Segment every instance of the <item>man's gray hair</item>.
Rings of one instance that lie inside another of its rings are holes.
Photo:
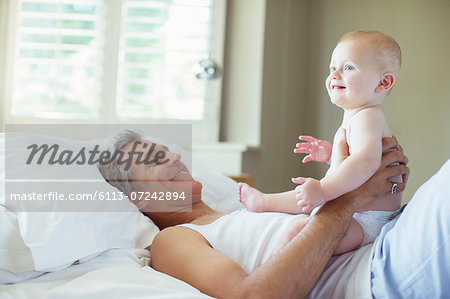
[[[135,186],[133,184],[132,178],[131,169],[126,170],[118,164],[119,156],[120,155],[116,155],[114,160],[110,163],[102,164],[104,163],[99,163],[99,169],[105,180],[115,187],[128,196],[131,192]],[[120,131],[111,139],[108,147],[108,151],[112,154],[123,149],[126,145],[132,142],[142,139],[142,134],[135,130],[130,130],[126,130]]]

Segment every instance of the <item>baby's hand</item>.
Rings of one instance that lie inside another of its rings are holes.
[[[325,203],[326,201],[323,195],[320,183],[321,182],[317,180],[312,178],[305,178],[300,177],[296,178],[292,178],[292,181],[297,184],[300,184],[295,189],[297,193],[295,197],[299,200],[297,204],[304,213],[309,213],[315,208]]]
[[[309,136],[299,136],[299,139],[306,142],[297,143],[293,153],[304,153],[308,155],[303,158],[302,163],[306,163],[310,161],[326,162],[329,163],[330,161],[332,150],[332,146],[329,142],[317,139],[313,137]]]

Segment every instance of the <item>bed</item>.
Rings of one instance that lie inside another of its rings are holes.
[[[75,212],[14,212],[5,200],[5,148],[5,135],[0,133],[0,233],[0,298],[210,298],[188,284],[159,272],[149,267],[150,252],[146,250],[159,230],[151,220],[140,213],[134,205],[127,200],[122,202],[119,207],[121,212],[108,211],[79,213]],[[332,259],[310,295],[310,298],[370,298],[370,256],[372,245],[368,245],[354,252],[350,252]],[[217,211],[231,211],[243,207],[238,201],[238,184],[229,178],[211,170],[188,151],[177,144],[166,143],[170,150],[178,153],[185,159],[190,159],[187,163],[194,177],[203,184],[203,201]],[[104,180],[96,166],[92,165],[82,171],[82,175],[100,183],[97,187],[107,192],[115,189]],[[427,183],[416,194],[423,196],[434,192],[440,188]],[[57,141],[69,149],[81,141],[68,140]],[[450,171],[450,162],[447,162],[446,173],[441,173],[445,182]],[[22,184],[22,188],[31,188],[33,181]],[[20,168],[13,171],[24,172]]]

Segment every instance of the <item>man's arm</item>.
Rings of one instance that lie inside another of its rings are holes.
[[[265,263],[248,275],[239,265],[226,256],[213,249],[203,237],[195,231],[182,227],[174,227],[163,230],[155,238],[151,247],[151,266],[155,269],[186,282],[208,295],[219,298],[297,298],[305,296],[311,290],[348,227],[353,211],[348,203],[333,202],[331,207],[313,217],[308,225],[290,242],[284,247],[278,251]]]
[[[404,175],[405,179],[403,183],[398,184],[399,191],[403,191],[408,173],[406,157],[399,151],[393,151],[384,155],[379,170],[364,184],[356,190],[344,195],[337,199],[326,203],[310,220],[303,230],[284,247],[278,251],[265,263],[248,275],[240,266],[230,259],[212,248],[206,240],[198,233],[186,228],[180,227],[169,228],[159,233],[151,246],[152,268],[187,282],[201,291],[211,296],[222,298],[297,298],[306,296],[313,287],[342,238],[349,225],[354,212],[377,197],[390,191],[391,185],[387,179],[399,175]],[[394,162],[400,162],[400,166],[386,167]],[[391,147],[395,147],[396,143],[394,139],[390,137]]]
[[[357,189],[325,204],[309,221],[300,233],[289,243],[264,264],[251,273],[246,279],[249,284],[259,285],[257,296],[264,297],[265,292],[268,292],[267,298],[303,298],[311,291],[341,240],[347,229],[354,213],[378,197],[389,192],[392,186],[388,179],[402,174],[404,178],[397,192],[402,192],[406,186],[409,170],[406,166],[408,161],[400,149],[384,154],[379,169],[367,182]],[[397,148],[397,141],[393,138],[384,138],[383,143],[383,153],[389,148]],[[398,166],[388,167],[395,162],[400,162]]]

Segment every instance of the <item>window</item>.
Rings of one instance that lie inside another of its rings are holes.
[[[12,40],[12,62],[8,71],[12,74],[11,90],[5,96],[9,99],[5,119],[8,123],[27,122],[55,122],[70,121],[116,123],[125,122],[168,123],[193,123],[195,139],[205,141],[217,141],[218,135],[221,83],[220,77],[212,80],[197,79],[193,73],[193,66],[202,59],[214,59],[218,65],[222,65],[223,51],[225,0],[15,0],[10,2],[15,18],[10,19]]]
[[[102,51],[104,47],[104,31],[105,27],[104,8],[101,4],[94,1],[85,2],[81,4],[72,4],[65,2],[57,2],[19,1],[14,67],[14,76],[11,106],[11,116],[17,116],[41,118],[83,118],[87,119],[99,116],[102,70]]]

